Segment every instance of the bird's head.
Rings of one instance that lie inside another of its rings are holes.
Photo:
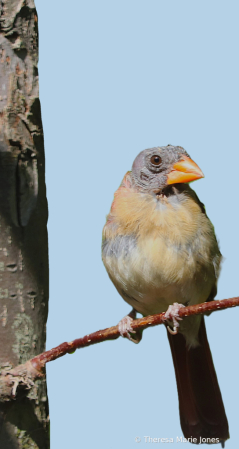
[[[132,176],[134,184],[139,188],[144,191],[155,193],[160,193],[163,189],[172,184],[181,183],[187,183],[204,177],[203,173],[195,162],[190,157],[186,151],[182,147],[169,145],[165,147],[158,147],[147,149],[139,153],[133,162],[132,171]]]

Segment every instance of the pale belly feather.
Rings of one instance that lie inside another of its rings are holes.
[[[138,193],[128,189],[122,197],[118,196],[116,205],[112,208],[103,231],[102,258],[107,271],[113,283],[124,300],[145,316],[166,311],[168,306],[176,302],[186,305],[198,304],[207,300],[212,292],[213,297],[216,291],[216,284],[219,272],[221,256],[212,225],[206,214],[190,186],[184,185],[166,198],[157,198],[150,195]],[[197,345],[197,333],[201,318],[200,316],[189,317],[180,324],[180,332],[184,333],[188,346]]]
[[[174,302],[178,302],[184,304],[195,304],[206,301],[215,282],[215,276],[213,263],[199,255],[196,247],[201,244],[198,241],[194,251],[193,245],[183,245],[177,246],[166,241],[161,235],[156,236],[148,236],[142,239],[131,236],[119,236],[113,240],[106,241],[103,248],[103,260],[109,275],[116,288],[124,299],[139,312],[145,315],[163,312],[167,310],[168,306]]]

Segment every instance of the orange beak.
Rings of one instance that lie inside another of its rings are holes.
[[[193,160],[188,157],[184,155],[182,155],[182,160],[178,161],[180,162],[175,163],[171,171],[168,175],[167,179],[167,183],[168,185],[176,183],[187,183],[204,177],[204,175],[201,170],[198,166]]]

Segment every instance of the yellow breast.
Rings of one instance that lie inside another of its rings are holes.
[[[220,262],[220,255],[212,224],[203,211],[194,193],[189,187],[185,187],[185,191],[181,195],[173,195],[166,197],[137,192],[132,189],[122,189],[115,197],[114,202],[103,231],[102,258],[111,279],[124,299],[142,314],[158,313],[166,310],[169,304],[176,302],[193,304],[206,301],[216,280]]]
[[[192,240],[197,232],[198,228],[204,228],[204,232],[210,232],[210,222],[202,212],[200,207],[191,196],[185,196],[180,202],[174,196],[167,198],[138,192],[131,189],[124,189],[124,194],[116,195],[112,208],[108,217],[108,223],[114,223],[114,227],[106,226],[104,230],[106,238],[116,235],[123,235],[132,234],[142,239],[159,235],[170,241],[173,244],[183,244]]]

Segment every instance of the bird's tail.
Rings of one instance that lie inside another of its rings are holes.
[[[218,382],[207,337],[205,327],[204,318],[202,318],[199,333],[199,345],[194,348],[187,349],[185,339],[182,334],[172,335],[168,332],[168,337],[170,344],[176,376],[179,401],[180,420],[182,429],[184,435],[190,442],[199,443],[216,443],[220,441],[224,448],[224,441],[229,438],[229,434],[228,423]],[[196,442],[191,440],[196,438]]]

